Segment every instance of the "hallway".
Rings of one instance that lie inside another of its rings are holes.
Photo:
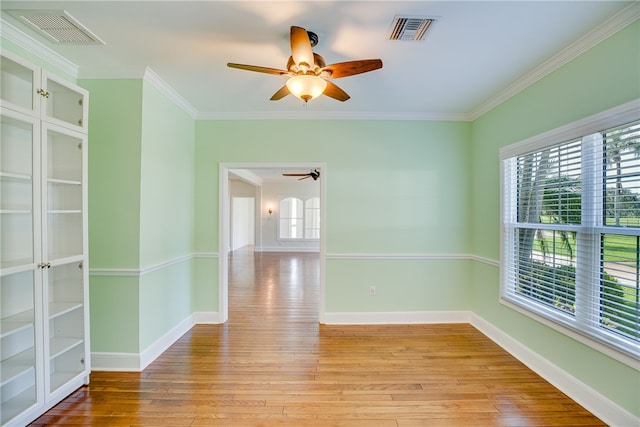
[[[347,427],[488,426],[556,426],[565,425],[600,426],[604,424],[527,368],[468,324],[343,326],[327,326],[318,324],[318,255],[309,253],[254,253],[244,249],[230,255],[229,302],[229,321],[223,325],[197,325],[141,373],[93,372],[91,385],[77,391],[38,420],[32,425],[184,426],[274,426]]]

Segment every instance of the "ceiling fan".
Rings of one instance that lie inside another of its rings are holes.
[[[363,73],[382,68],[383,64],[380,59],[367,59],[350,61],[326,65],[323,57],[311,50],[317,44],[318,38],[316,34],[296,26],[291,26],[290,33],[291,54],[287,63],[287,70],[277,69],[259,66],[231,63],[227,63],[228,67],[245,70],[289,77],[285,85],[269,99],[273,101],[279,100],[290,94],[302,99],[305,103],[322,94],[342,102],[347,100],[351,97],[343,90],[329,80]]]
[[[281,175],[286,176],[298,176],[303,178],[299,178],[299,180],[301,180],[306,179],[311,177],[314,181],[318,179],[320,176],[320,172],[316,169],[308,173],[284,173]]]

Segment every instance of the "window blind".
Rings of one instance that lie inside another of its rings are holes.
[[[503,159],[503,249],[501,298],[632,356],[640,359],[640,120]]]

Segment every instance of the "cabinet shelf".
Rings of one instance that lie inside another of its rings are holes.
[[[33,260],[28,258],[23,258],[25,259],[20,259],[4,261],[2,263],[0,266],[0,277],[4,276],[34,269],[34,264]]]
[[[58,179],[52,178],[47,179],[48,184],[49,183],[55,184],[72,185],[81,186],[82,184],[80,181],[74,180]]]
[[[56,76],[12,53],[3,51],[0,55],[0,187],[0,323],[0,425],[26,425],[62,399],[75,386],[88,380],[90,363],[88,304],[88,273],[83,267],[87,262],[87,192],[88,137],[87,133],[88,91]],[[50,93],[47,99],[36,93],[37,87]]]
[[[33,176],[29,175],[4,172],[0,172],[0,178],[4,181],[30,182],[31,182]]]
[[[54,319],[58,317],[83,307],[83,303],[71,302],[53,302],[49,304],[49,319]]]
[[[26,215],[32,214],[32,211],[29,209],[1,209],[0,212],[0,214],[19,214],[23,215],[28,214]]]
[[[77,346],[83,344],[83,339],[79,338],[67,337],[54,337],[49,340],[50,346],[50,359],[54,359],[59,356],[63,354]]]
[[[3,402],[0,413],[2,414],[1,422],[4,424],[8,420],[12,419],[31,407],[36,404],[36,398],[35,385],[30,387],[13,397]]]
[[[49,209],[48,214],[81,214],[82,212],[82,210],[78,209],[75,209],[71,210],[50,210]]]
[[[0,339],[8,336],[19,332],[30,327],[34,327],[34,314],[33,310],[30,310],[11,316],[2,319],[0,331]]]
[[[12,357],[7,359],[2,362],[2,370],[0,374],[0,386],[4,386],[24,375],[27,375],[35,370],[34,349],[30,348]]]
[[[55,373],[51,375],[50,384],[51,390],[57,390],[58,388],[72,380],[75,377],[83,372],[80,370],[73,371],[60,371]]]

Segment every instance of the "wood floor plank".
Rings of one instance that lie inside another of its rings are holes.
[[[602,422],[529,369],[468,324],[331,326],[318,324],[318,254],[262,253],[241,250],[230,257],[229,288],[229,321],[223,325],[196,325],[142,372],[92,372],[90,385],[80,389],[34,422],[33,426],[196,426],[405,427],[442,426],[603,426]]]

